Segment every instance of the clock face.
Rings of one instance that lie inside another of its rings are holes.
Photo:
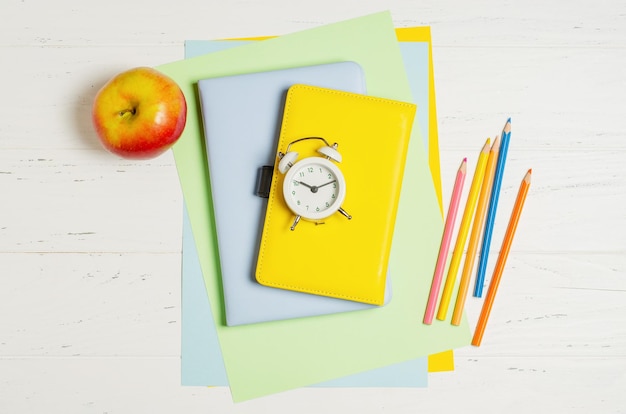
[[[316,157],[302,159],[287,171],[283,188],[285,200],[290,209],[296,214],[308,219],[320,219],[330,216],[339,209],[345,196],[345,181],[341,172],[336,165],[324,158]]]

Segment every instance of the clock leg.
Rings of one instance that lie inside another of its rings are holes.
[[[299,215],[297,215],[291,227],[290,226],[291,231],[295,230],[296,225],[299,223],[301,216]]]
[[[338,211],[347,218],[350,219],[352,218],[352,216],[346,212],[346,211],[342,209],[344,208],[339,208]]]

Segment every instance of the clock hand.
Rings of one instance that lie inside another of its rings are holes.
[[[298,181],[299,184],[303,185],[311,190],[312,193],[317,193],[317,192],[320,188],[335,182],[337,181],[335,179],[324,184],[317,186],[314,185],[312,186],[302,181]]]
[[[302,181],[297,181],[298,183],[307,187],[311,189],[312,187],[313,189],[313,187],[309,185]]]
[[[318,189],[325,186],[330,184],[336,182],[336,180],[331,180],[333,181],[330,181],[324,184],[317,186]]]
[[[319,187],[317,186],[312,186],[305,183],[301,181],[298,181],[298,183],[303,185],[310,189],[312,193],[316,193],[317,192]]]

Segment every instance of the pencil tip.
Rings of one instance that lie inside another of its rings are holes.
[[[466,156],[463,160],[463,162],[467,162],[467,158]]]
[[[532,173],[532,168],[528,170],[524,177],[523,181],[530,182]]]
[[[501,138],[499,135],[497,135],[494,140],[494,142],[491,149],[495,151],[495,150],[499,149]]]
[[[482,151],[484,152],[488,152],[490,148],[491,143],[491,139],[489,138],[487,138]]]
[[[510,133],[511,129],[511,125],[510,118],[509,119],[505,125],[503,129],[503,134],[507,134]]]
[[[509,117],[507,121],[507,123],[509,123],[510,125],[511,121],[511,117]]]

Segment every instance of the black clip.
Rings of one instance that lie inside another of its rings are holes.
[[[273,171],[274,167],[272,166],[263,166],[258,169],[256,191],[256,195],[262,198],[269,198]]]

